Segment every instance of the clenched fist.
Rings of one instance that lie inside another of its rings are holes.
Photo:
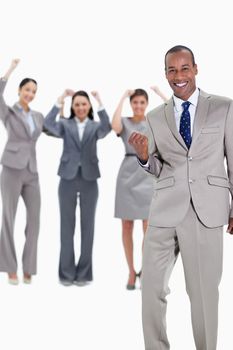
[[[148,149],[148,138],[144,135],[140,133],[136,132],[133,132],[130,137],[128,141],[129,143],[135,150],[139,159],[143,161],[147,162],[148,158],[149,158]]]
[[[16,68],[20,61],[20,59],[13,59],[11,63],[11,68],[12,70]]]
[[[96,100],[99,104],[100,105],[102,105],[102,103],[99,92],[95,90],[91,92],[92,95]]]

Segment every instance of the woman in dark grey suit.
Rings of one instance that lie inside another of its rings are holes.
[[[31,283],[31,275],[36,274],[37,256],[37,243],[39,231],[40,205],[40,192],[36,156],[36,142],[42,131],[43,125],[43,115],[29,108],[30,102],[34,99],[37,89],[37,82],[33,79],[27,78],[22,81],[19,86],[19,100],[11,107],[7,106],[4,100],[3,93],[8,79],[12,72],[18,64],[20,60],[14,59],[8,71],[0,81],[0,117],[7,131],[7,142],[1,160],[2,167],[1,178],[2,212],[2,224],[0,242],[0,271],[7,272],[9,277],[9,283],[14,284],[18,284],[17,267],[17,261],[13,235],[15,218],[19,198],[21,195],[26,207],[27,217],[27,222],[25,232],[26,240],[22,258],[23,262],[24,282]]]
[[[85,91],[79,91],[73,94],[71,90],[66,90],[58,100],[58,103],[54,106],[45,119],[44,125],[47,130],[55,136],[63,139],[63,151],[59,168],[58,174],[61,178],[59,186],[59,196],[61,228],[61,244],[59,268],[59,274],[60,282],[64,285],[84,285],[93,280],[92,265],[92,251],[93,243],[95,214],[98,195],[98,189],[97,180],[100,176],[98,162],[96,145],[98,140],[105,137],[110,131],[111,127],[107,113],[103,107],[98,92],[92,93],[100,105],[98,113],[100,119],[99,123],[93,120],[93,109],[89,97]],[[77,265],[75,264],[74,241],[73,241],[75,230],[75,215],[78,196],[80,201],[81,231],[81,254]],[[71,115],[69,119],[62,118],[58,121],[55,120],[65,99],[68,95],[72,95]]]

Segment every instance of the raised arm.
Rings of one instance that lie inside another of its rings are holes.
[[[112,129],[117,133],[115,134],[119,134],[121,133],[123,128],[122,121],[122,113],[123,105],[125,101],[125,99],[131,96],[135,91],[136,90],[126,90],[121,99],[114,113],[112,121]]]
[[[165,102],[169,101],[168,100],[168,99],[160,90],[157,86],[151,86],[151,89]]]
[[[64,103],[61,104],[59,115],[60,113],[60,118],[64,118]]]
[[[98,111],[98,115],[100,119],[99,126],[97,130],[97,138],[100,139],[105,137],[111,130],[111,126],[110,122],[109,117],[104,107],[100,96],[98,92],[96,91],[92,91],[92,96],[95,98],[98,103],[99,107]]]
[[[58,98],[56,103],[52,108],[44,120],[44,129],[46,133],[49,132],[48,134],[53,136],[62,138],[63,134],[63,127],[62,122],[61,120],[57,121],[56,122],[56,118],[61,108],[61,107],[64,103],[66,97],[68,96],[72,96],[73,94],[73,90],[68,89],[67,88],[59,98]]]
[[[14,71],[18,64],[20,60],[18,59],[13,59],[10,66],[6,72],[0,80],[0,118],[5,124],[8,114],[8,107],[5,102],[3,95],[7,81],[12,73]]]

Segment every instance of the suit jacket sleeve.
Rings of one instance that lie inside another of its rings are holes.
[[[60,121],[56,121],[56,118],[59,112],[59,108],[57,106],[53,106],[53,107],[44,120],[44,130],[43,130],[47,135],[62,138],[64,130],[63,125],[61,119]]]
[[[3,95],[7,81],[6,80],[0,79],[0,118],[3,122],[5,124],[8,114],[9,109],[5,102]]]
[[[153,131],[150,123],[149,116],[148,114],[147,119],[147,129],[148,145],[149,157],[147,166],[142,166],[144,165],[139,162],[139,163],[143,168],[145,170],[156,177],[159,177],[163,164],[163,161],[159,155],[159,154],[155,140]]]
[[[97,131],[97,138],[100,139],[105,137],[111,130],[111,125],[109,119],[109,117],[105,109],[104,109],[100,111],[99,110],[98,115],[100,119],[99,125]]]
[[[227,164],[227,169],[229,180],[230,185],[231,201],[230,217],[233,218],[233,199],[232,201],[233,195],[233,102],[232,100],[229,107],[228,114],[226,119],[225,132],[225,153]]]

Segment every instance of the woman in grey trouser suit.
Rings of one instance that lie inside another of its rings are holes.
[[[13,236],[16,211],[19,198],[21,195],[26,207],[27,217],[27,222],[25,232],[26,240],[22,258],[23,262],[24,282],[31,283],[31,275],[36,274],[37,256],[37,243],[39,231],[40,207],[40,192],[37,168],[36,153],[35,146],[38,138],[42,131],[43,125],[43,114],[29,109],[29,103],[34,99],[37,88],[37,84],[35,80],[27,78],[20,83],[19,90],[19,101],[12,107],[7,106],[3,98],[3,94],[6,83],[10,75],[20,61],[15,58],[6,74],[0,81],[0,118],[6,127],[8,138],[1,160],[2,167],[1,178],[2,212],[2,224],[0,242],[0,271],[7,272],[10,284],[18,284],[17,269],[17,262]]]
[[[93,112],[90,100],[87,94],[83,91],[79,91],[74,94],[71,90],[66,90],[58,100],[58,103],[54,106],[45,119],[44,125],[47,130],[55,136],[63,139],[63,151],[59,168],[58,174],[61,178],[59,186],[59,196],[61,227],[61,245],[59,269],[59,274],[60,282],[64,285],[69,285],[73,284],[82,285],[92,281],[93,277],[92,272],[92,251],[94,231],[94,222],[98,191],[97,180],[100,176],[96,146],[97,140],[103,138],[110,132],[111,128],[108,115],[103,107],[99,96],[97,92],[92,93],[99,103],[100,107],[98,113],[100,119],[99,123],[93,120]],[[74,241],[73,241],[75,230],[75,215],[78,195],[80,200],[81,232],[81,254],[77,265],[75,264]],[[56,122],[57,116],[66,96],[72,95],[71,115],[69,119],[63,118]]]

